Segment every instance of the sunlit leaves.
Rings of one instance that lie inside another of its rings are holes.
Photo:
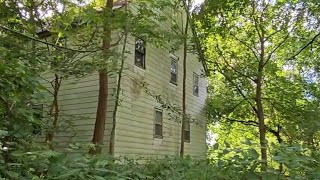
[[[319,106],[319,85],[318,30],[319,16],[313,15],[317,13],[314,8],[319,6],[315,3],[300,1],[259,1],[251,0],[242,2],[234,1],[207,1],[197,16],[197,25],[209,69],[211,73],[209,80],[209,88],[208,111],[210,122],[219,122],[219,127],[214,129],[222,139],[230,142],[236,147],[241,147],[240,141],[245,137],[252,137],[258,141],[257,118],[254,109],[256,105],[256,81],[258,73],[261,69],[259,62],[263,62],[262,100],[264,108],[266,127],[269,133],[268,138],[269,143],[279,141],[274,135],[280,134],[282,141],[289,144],[294,143],[301,143],[310,148],[320,147],[316,142],[320,139],[317,131],[319,124],[316,120],[320,117]]]

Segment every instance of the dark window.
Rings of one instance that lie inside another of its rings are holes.
[[[190,142],[190,121],[188,120],[186,121],[185,121],[184,136],[184,141],[186,142]]]
[[[155,138],[159,138],[162,139],[163,137],[163,119],[162,110],[156,109],[155,110],[155,114],[154,129],[154,136]]]
[[[193,93],[195,96],[199,96],[199,75],[195,73],[193,75]]]
[[[145,69],[145,57],[146,51],[145,44],[144,40],[137,38],[136,37],[135,46],[135,57],[134,64],[139,67]]]
[[[33,109],[33,113],[34,117],[38,119],[42,119],[43,118],[44,108],[43,104],[31,104],[31,108]]]
[[[41,126],[42,126],[41,121],[43,119],[44,115],[44,108],[43,104],[31,104],[31,107],[33,112],[33,116],[35,119],[35,121],[31,122],[31,125],[33,129],[33,133],[34,135],[38,135],[41,134],[42,129]]]
[[[177,57],[173,55],[170,56],[171,60],[171,68],[170,66],[171,73],[171,77],[170,82],[174,84],[177,84],[178,72],[178,57]]]

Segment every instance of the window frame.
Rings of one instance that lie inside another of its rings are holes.
[[[32,114],[34,118],[38,119],[39,120],[41,119],[43,122],[44,114],[44,104],[37,104],[30,102],[29,107],[30,105],[30,107],[33,112]],[[41,125],[33,124],[32,126],[33,130],[33,134],[36,135],[40,135],[41,133]]]
[[[153,137],[157,139],[163,139],[163,110],[159,108],[154,108],[154,123],[153,128],[154,130]],[[161,136],[160,134],[156,134],[156,125],[160,125],[161,127]],[[159,113],[160,111],[161,115],[161,120],[160,124],[158,121],[157,123],[157,112]]]
[[[193,76],[193,95],[197,96],[198,98],[199,96],[199,78],[200,76],[196,73],[194,71]],[[195,87],[197,87],[197,92],[195,92]],[[195,78],[197,78],[197,83],[195,82]]]
[[[33,115],[40,116],[37,118],[42,118],[40,119],[44,118],[44,104],[38,104],[30,103],[30,105],[33,112],[34,110]]]
[[[134,55],[134,64],[135,66],[140,68],[142,69],[146,69],[146,43],[144,39],[137,37],[136,36],[135,41],[134,50],[135,48]],[[139,54],[142,55],[143,59],[142,57],[142,65],[141,67],[139,63],[137,63],[137,59],[137,57],[136,59],[137,53],[141,53]],[[143,42],[143,48],[142,50],[138,49],[136,45],[139,40]]]
[[[171,54],[170,55],[170,61],[171,59],[170,66],[170,83],[176,85],[178,84],[178,71],[179,73],[178,69],[178,65],[179,57],[175,56],[177,55]],[[173,73],[171,69],[172,68],[172,64],[175,63],[176,63],[176,72],[177,73]],[[172,75],[175,74],[176,78],[176,81],[173,81],[172,79]]]

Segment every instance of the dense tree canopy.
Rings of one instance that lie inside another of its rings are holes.
[[[244,138],[259,139],[263,162],[267,160],[267,148],[272,142],[291,146],[299,144],[306,148],[314,150],[319,148],[319,74],[318,42],[319,30],[319,17],[313,9],[319,4],[300,1],[259,1],[249,0],[247,1],[208,1],[202,6],[197,18],[197,22],[199,33],[207,63],[210,70],[209,85],[208,113],[210,123],[219,122],[220,130],[227,128],[239,136],[232,136],[240,141]],[[247,135],[240,138],[238,131]],[[225,136],[219,132],[219,136]],[[226,139],[230,142],[235,140]]]

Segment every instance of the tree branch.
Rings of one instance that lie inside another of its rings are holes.
[[[300,50],[289,58],[286,60],[289,60],[293,59],[297,56],[304,50],[309,46],[312,44],[313,44],[314,41],[320,36],[320,32],[314,36],[309,42],[302,47],[301,48]]]
[[[236,122],[239,123],[246,125],[255,126],[253,127],[258,127],[258,122],[251,120],[241,120],[235,119],[224,117],[222,118],[224,118],[228,121],[232,123]]]
[[[268,56],[266,60],[266,61],[263,66],[265,66],[271,58],[272,54],[276,52],[278,48],[280,48],[289,37],[290,33],[294,31],[296,28],[297,23],[295,23],[292,28],[281,42],[274,48]],[[269,35],[265,40],[266,41],[274,35],[282,30],[284,28],[279,29],[281,30],[276,31],[276,32]]]
[[[237,122],[235,123],[240,123],[244,125],[256,127],[259,127],[259,123],[253,120],[244,120],[234,119],[220,116],[223,118],[232,123]],[[284,142],[283,141],[281,137],[280,133],[282,129],[282,128],[279,124],[277,127],[277,130],[275,130],[271,128],[266,126],[266,130],[274,135],[277,139],[278,143]]]
[[[97,52],[102,50],[103,49],[91,50],[80,50],[68,48],[64,47],[51,43],[44,41],[41,40],[33,37],[31,37],[22,33],[16,31],[8,28],[1,25],[0,24],[0,29],[2,29],[11,33],[24,37],[24,38],[28,39],[44,44],[51,46],[56,48],[63,49],[76,52],[80,53]]]
[[[254,16],[256,15],[255,9],[255,5],[253,0],[251,4],[252,6],[252,14],[251,14],[254,24],[254,26],[256,30],[259,37],[260,40],[262,36],[257,25],[257,20]]]
[[[215,62],[216,65],[219,70],[217,71],[220,73],[226,78],[228,82],[232,84],[240,94],[249,104],[255,113],[257,113],[257,109],[256,108],[248,99],[242,91],[232,80],[232,79],[227,76],[221,69],[218,64],[218,63]]]
[[[239,71],[235,68],[229,64],[222,52],[222,51],[219,47],[219,45],[216,46],[216,47],[218,51],[219,54],[227,65],[229,67],[234,71],[240,75],[249,79],[254,82],[256,81],[251,77],[245,74],[240,71]]]
[[[208,75],[209,75],[208,72],[208,68],[205,60],[205,56],[203,50],[200,40],[200,39],[196,30],[196,27],[194,23],[194,19],[192,15],[190,17],[190,26],[194,40],[195,40],[196,48],[197,53],[200,61],[201,61],[204,68],[205,74]]]
[[[265,38],[265,41],[268,41],[269,39],[270,38],[276,34],[284,30],[285,29],[280,28],[280,29],[272,33]]]
[[[264,61],[263,67],[268,63],[271,58],[271,57],[284,43],[288,38],[290,34],[289,32],[282,41],[271,51],[267,57],[265,63]]]
[[[236,37],[233,33],[232,34],[230,29],[229,31],[231,36],[233,37],[242,44],[250,50],[253,54],[257,60],[259,60],[258,56],[252,47],[251,47],[246,43],[240,39]]]

